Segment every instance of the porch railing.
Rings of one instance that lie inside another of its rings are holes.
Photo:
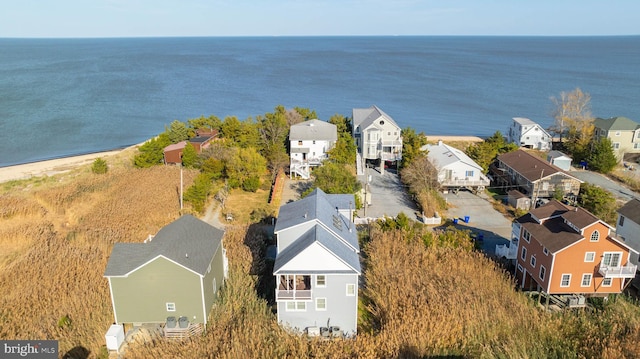
[[[624,266],[610,266],[601,264],[599,268],[599,273],[606,278],[634,278],[637,270],[637,266],[632,264],[628,264]]]
[[[282,290],[278,289],[276,292],[276,300],[310,300],[312,297],[312,290]]]

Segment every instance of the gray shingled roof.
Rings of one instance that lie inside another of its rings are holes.
[[[635,223],[640,224],[640,200],[635,198],[634,198],[623,205],[617,212]]]
[[[164,227],[148,243],[115,243],[105,271],[104,276],[124,276],[153,259],[161,255],[197,273],[204,275],[214,255],[221,245],[224,232],[190,215],[185,215]]]
[[[343,207],[347,199],[346,195],[335,195],[327,194],[318,187],[306,197],[294,202],[291,202],[281,206],[279,212],[274,231],[276,232],[307,222],[316,220],[320,222],[329,229],[334,232],[356,251],[359,251],[359,248],[355,226],[349,219],[338,213],[337,209],[349,209],[349,206]],[[352,202],[355,203],[353,195],[349,195]]]
[[[376,106],[372,105],[371,107],[362,109],[363,108],[354,108],[352,111],[353,117],[354,129],[360,125],[362,131],[374,123],[378,118],[383,117],[387,121],[393,123],[396,127],[400,128],[394,120],[387,114]]]
[[[601,129],[609,131],[632,131],[637,129],[640,125],[636,122],[628,118],[621,116],[606,119],[600,118],[596,118],[594,121],[594,126]]]
[[[287,271],[280,271],[281,268],[311,245],[317,242],[328,251],[344,262],[348,266],[354,270],[346,272],[361,274],[361,268],[358,254],[339,241],[322,226],[316,225],[303,234],[293,243],[284,249],[276,258],[274,265],[274,274],[287,274]],[[327,273],[327,269],[320,271],[306,271],[306,273],[311,273],[315,272],[322,273]],[[295,269],[290,273],[302,273],[300,269]],[[344,271],[334,271],[335,273],[340,272],[345,273]]]
[[[333,124],[315,119],[296,124],[291,126],[289,137],[291,141],[311,140],[337,141],[337,126]]]

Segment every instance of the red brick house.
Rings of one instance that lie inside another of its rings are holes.
[[[532,210],[514,222],[513,233],[519,233],[518,241],[516,277],[522,289],[538,290],[548,294],[581,294],[587,296],[605,296],[612,293],[620,293],[635,276],[637,267],[629,262],[631,248],[611,235],[611,227],[607,224],[583,208],[569,206],[553,200],[543,206]]]

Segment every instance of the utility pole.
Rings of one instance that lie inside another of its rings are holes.
[[[182,213],[183,207],[183,168],[182,163],[179,164],[180,168],[180,196],[179,200],[180,204],[180,210]]]
[[[539,193],[541,184],[542,183],[538,183],[536,190],[535,197],[534,195],[534,200],[532,204],[532,208],[534,209],[536,208],[536,204],[539,197]],[[544,174],[544,169],[542,169],[540,177],[540,182],[541,182],[542,179]]]

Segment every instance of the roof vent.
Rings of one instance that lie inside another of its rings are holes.
[[[307,218],[308,215],[306,211],[304,214],[304,218]]]
[[[188,258],[189,257],[187,252],[186,254],[185,252],[185,258]]]

